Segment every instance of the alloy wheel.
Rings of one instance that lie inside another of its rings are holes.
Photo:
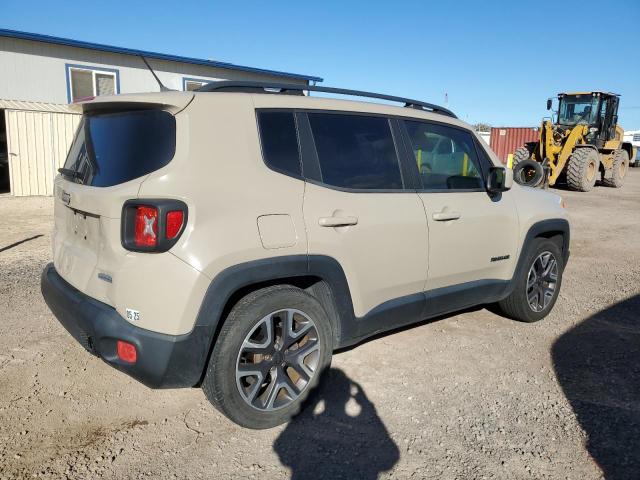
[[[314,321],[302,311],[294,309],[282,309],[263,317],[244,339],[236,363],[236,383],[243,400],[252,407],[262,411],[271,411],[285,407],[293,402],[303,393],[317,373],[320,360],[320,339]]]
[[[545,251],[536,258],[530,268],[527,279],[526,294],[529,306],[534,312],[541,312],[549,305],[556,291],[558,276],[558,267],[557,260],[551,252]]]

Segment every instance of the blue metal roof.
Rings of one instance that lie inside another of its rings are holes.
[[[229,63],[208,60],[189,57],[185,57],[160,53],[126,48],[106,45],[52,36],[4,29],[0,29],[0,37],[6,37],[47,43],[82,48],[113,53],[138,56],[143,56],[147,58],[192,64],[218,68],[230,69],[250,72],[267,74],[318,82],[324,81],[321,77],[312,76],[237,65]]]

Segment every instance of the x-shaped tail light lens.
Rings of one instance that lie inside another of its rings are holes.
[[[148,206],[138,206],[136,210],[135,221],[134,242],[137,247],[153,247],[157,245],[158,227],[158,212],[157,208]]]

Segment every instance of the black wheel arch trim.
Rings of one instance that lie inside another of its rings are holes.
[[[562,235],[562,243],[561,248],[562,254],[563,268],[567,265],[570,252],[570,229],[569,222],[565,219],[558,218],[544,220],[534,223],[528,230],[523,240],[518,259],[511,281],[508,282],[508,287],[505,293],[505,297],[509,295],[513,289],[516,280],[528,266],[525,263],[526,257],[526,253],[531,247],[531,245],[535,239],[540,237],[549,238],[545,236],[556,233]]]
[[[224,270],[215,276],[208,288],[196,319],[195,325],[212,327],[216,329],[229,302],[235,293],[245,288],[261,284],[298,277],[316,277],[328,283],[339,311],[353,314],[353,308],[345,274],[338,261],[329,256],[300,254],[267,258],[243,263],[232,266]],[[336,332],[339,339],[340,333]]]
[[[207,290],[197,316],[194,328],[207,332],[206,342],[209,346],[202,369],[203,375],[226,312],[235,294],[251,286],[266,285],[298,277],[316,277],[325,282],[330,290],[332,301],[336,304],[327,309],[332,322],[335,346],[340,345],[344,336],[349,335],[348,326],[353,324],[354,312],[348,285],[344,272],[338,261],[329,256],[300,254],[267,258],[238,264],[227,268],[214,277]]]

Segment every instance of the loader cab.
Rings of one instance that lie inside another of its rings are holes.
[[[614,139],[616,134],[616,126],[618,122],[618,114],[619,96],[610,94],[601,94],[600,113],[599,123],[600,129],[598,138],[603,142]]]
[[[599,92],[582,92],[578,93],[562,93],[558,95],[559,104],[558,109],[557,124],[566,128],[572,128],[578,125],[585,125],[590,128],[586,136],[587,142],[602,148],[605,142],[615,137],[615,128],[617,124],[617,114],[619,102],[619,95],[611,93]]]

